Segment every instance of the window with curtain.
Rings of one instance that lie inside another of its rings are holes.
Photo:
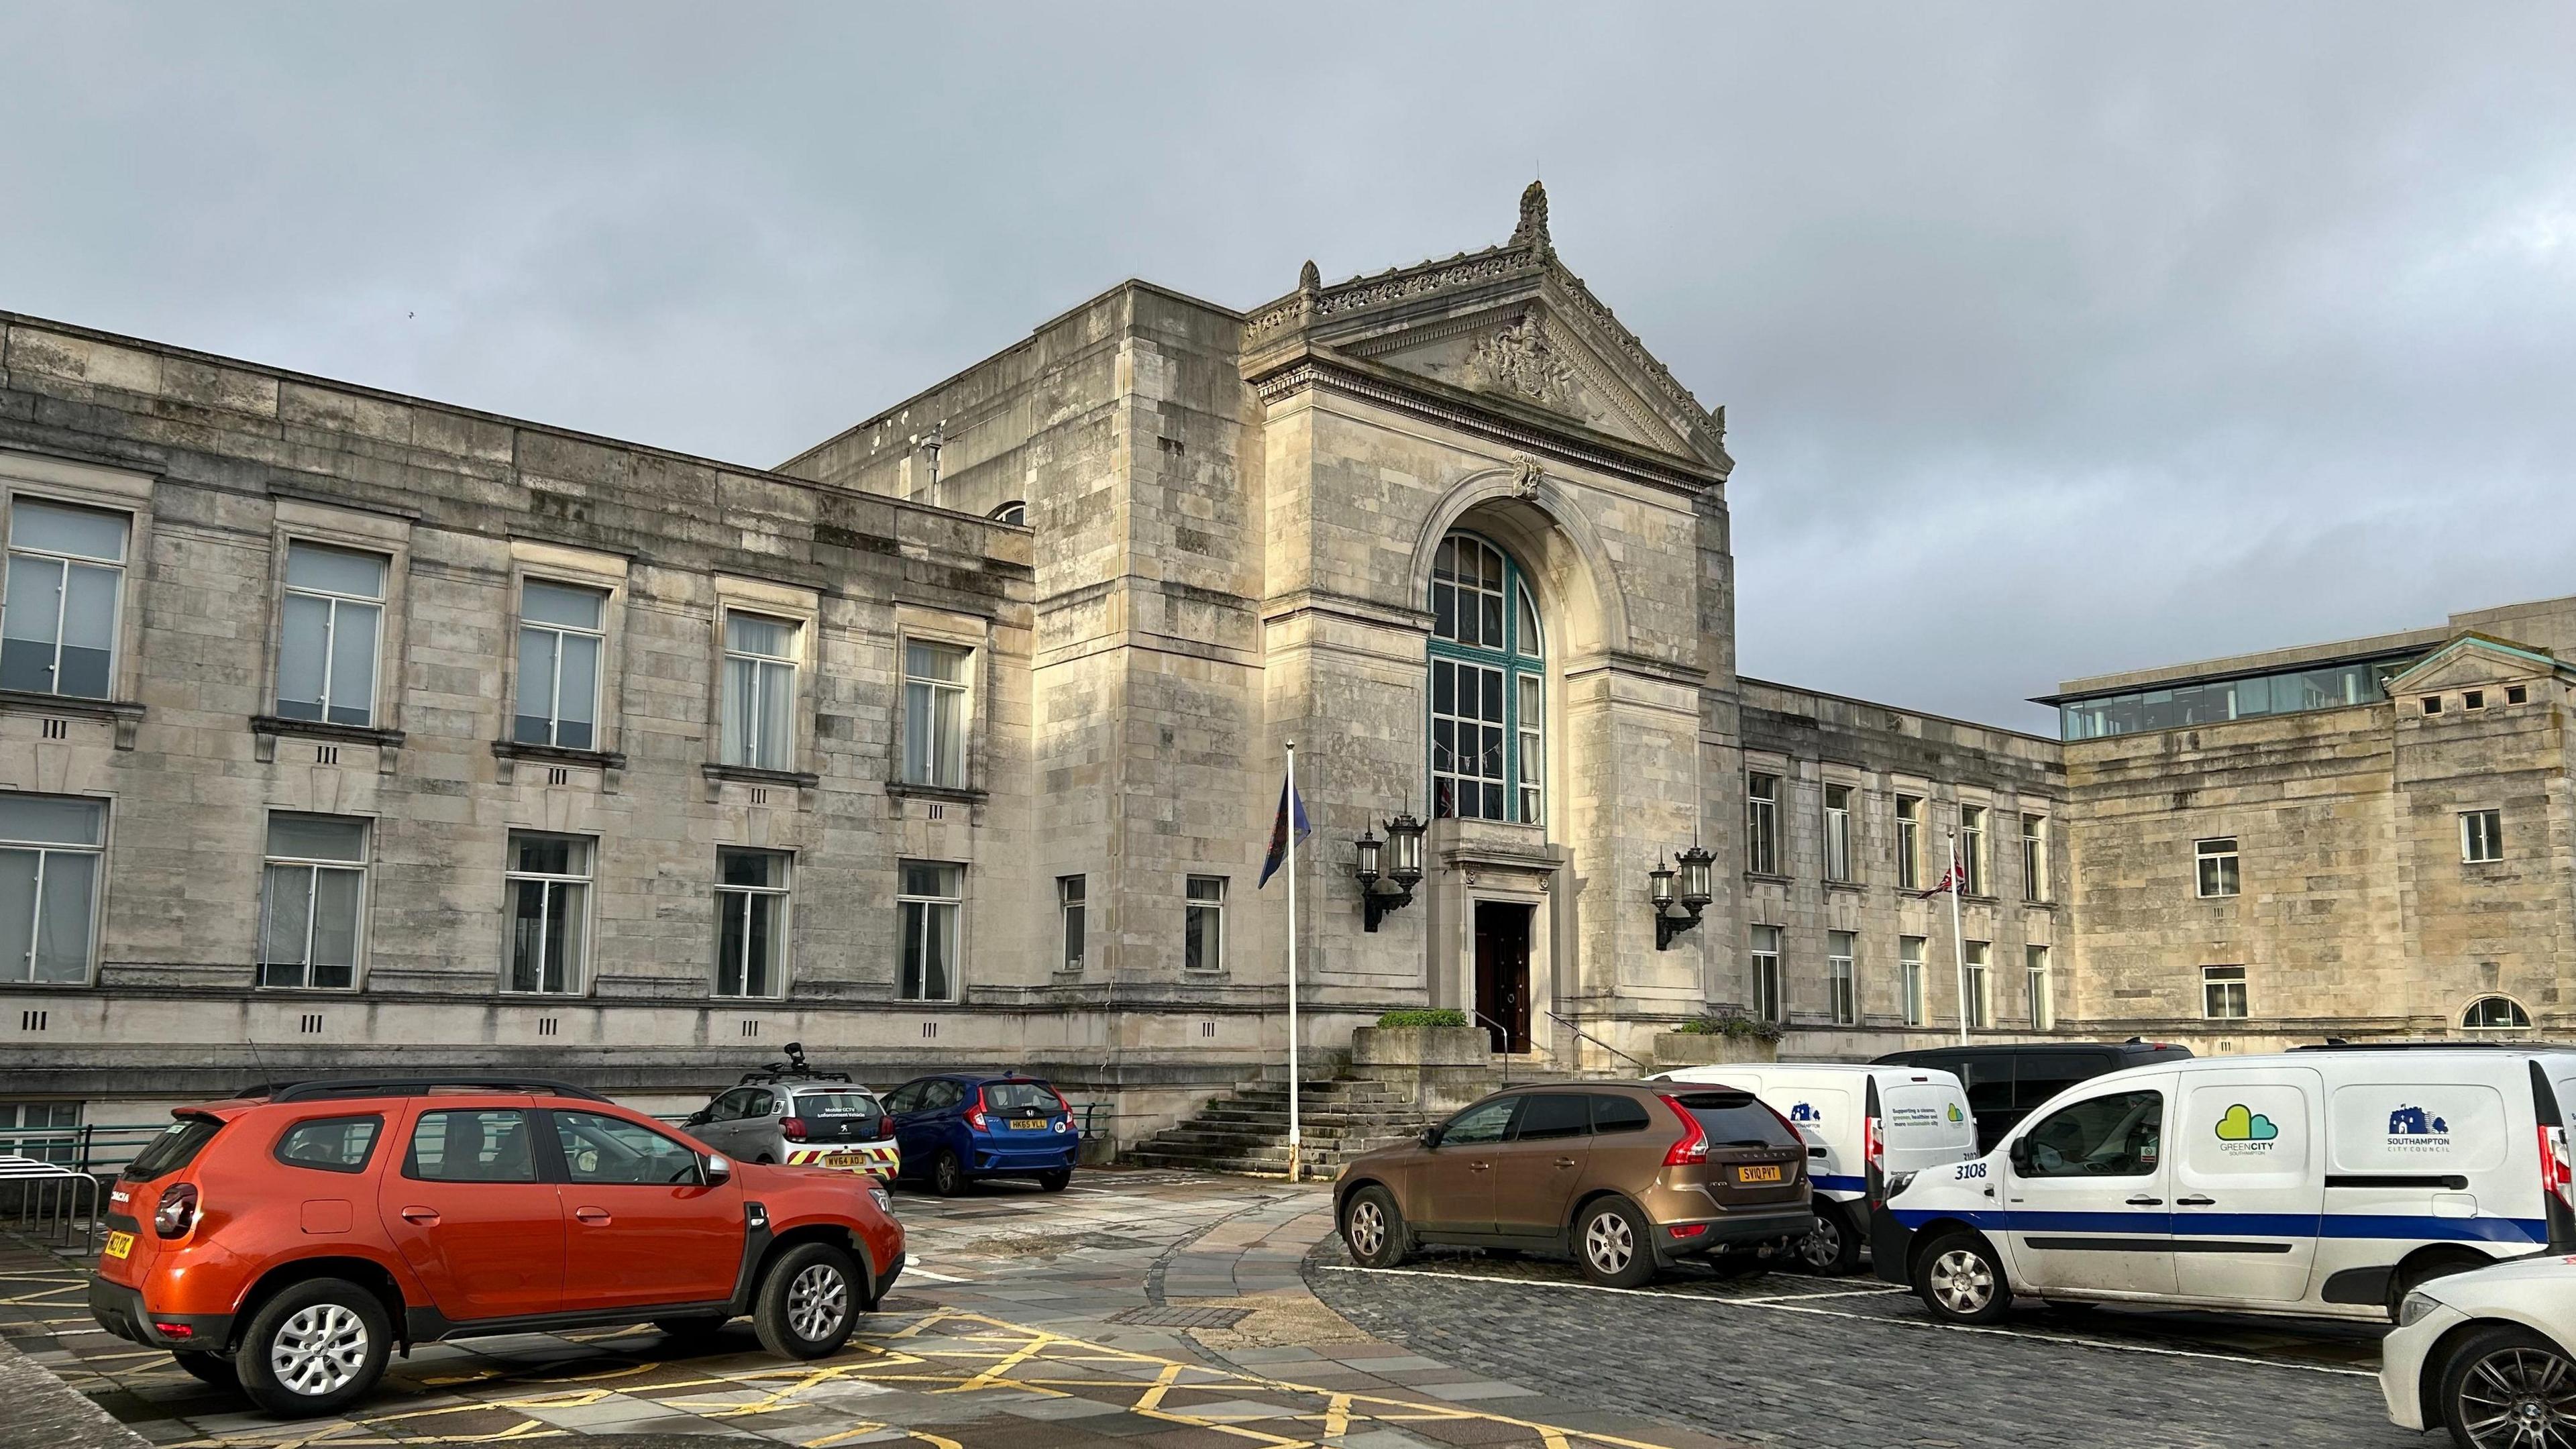
[[[513,832],[510,837],[507,875],[511,954],[506,988],[514,992],[578,994],[583,988],[588,898],[593,844],[586,838]]]
[[[909,861],[900,862],[898,905],[902,956],[899,995],[908,1001],[945,1002],[956,1000],[959,932],[963,867],[955,864]]]
[[[785,853],[755,850],[721,849],[719,855],[716,893],[717,919],[715,994],[720,997],[775,997],[783,992],[790,861]]]
[[[721,720],[723,760],[727,764],[769,770],[792,770],[794,738],[793,713],[796,695],[796,654],[799,626],[794,622],[728,610],[725,619],[725,649]]]
[[[963,788],[966,782],[965,765],[969,727],[969,667],[974,654],[967,648],[908,640],[905,646],[904,742],[901,779],[911,783]]]
[[[114,654],[131,519],[127,514],[67,505],[20,496],[9,507],[5,592],[0,592],[0,689],[104,699],[114,692]]]
[[[343,989],[355,986],[355,968],[362,945],[369,823],[359,818],[274,812],[269,816],[262,907],[260,984],[267,987]]]
[[[381,555],[292,540],[289,545],[281,612],[276,712],[282,718],[364,727],[372,725],[383,610],[391,560]]]
[[[606,595],[596,590],[530,580],[523,585],[520,616],[519,673],[513,737],[516,742],[574,749],[596,749]]]
[[[37,984],[86,982],[90,975],[94,921],[106,816],[105,802],[72,796],[0,793],[0,981]]]
[[[1431,588],[1430,771],[1434,818],[1482,819],[1532,825],[1544,824],[1544,646],[1535,597],[1516,563],[1499,549],[1471,533],[1455,532],[1437,550]]]

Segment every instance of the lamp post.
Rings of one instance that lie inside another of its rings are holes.
[[[1384,915],[1412,903],[1414,890],[1422,878],[1422,843],[1426,825],[1407,811],[1384,823],[1386,838],[1382,844],[1372,831],[1366,831],[1355,845],[1357,859],[1354,872],[1362,887],[1365,931],[1375,933]]]
[[[1678,855],[1679,872],[1667,866],[1661,857],[1650,875],[1650,897],[1656,923],[1658,952],[1668,949],[1673,938],[1700,925],[1705,908],[1713,901],[1712,870],[1713,854],[1695,843]],[[1679,886],[1678,900],[1675,889],[1677,873]],[[1678,914],[1673,910],[1677,903],[1681,909]]]

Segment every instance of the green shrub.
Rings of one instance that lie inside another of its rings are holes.
[[[1686,1021],[1674,1029],[1679,1033],[1694,1035],[1720,1035],[1736,1039],[1753,1039],[1776,1043],[1783,1037],[1783,1030],[1778,1023],[1757,1020],[1738,1014],[1717,1015],[1709,1014]]]
[[[1463,1011],[1454,1009],[1406,1009],[1384,1012],[1376,1024],[1382,1028],[1442,1027],[1455,1028],[1469,1026],[1468,1018]]]

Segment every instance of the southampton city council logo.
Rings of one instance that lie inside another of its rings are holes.
[[[1823,1121],[1821,1112],[1809,1103],[1799,1102],[1794,1105],[1788,1115],[1792,1123],[1811,1124],[1819,1124]]]
[[[2245,1104],[2231,1104],[2214,1123],[2214,1135],[2222,1145],[2220,1151],[2231,1155],[2268,1154],[2279,1137],[2279,1128],[2267,1115],[2251,1111]]]
[[[2402,1104],[2390,1112],[2385,1145],[2390,1152],[2426,1154],[2447,1152],[2451,1146],[2450,1130],[2446,1118],[2429,1112],[2421,1106]]]

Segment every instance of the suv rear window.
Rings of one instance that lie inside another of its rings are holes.
[[[187,1167],[224,1125],[215,1118],[191,1116],[179,1119],[147,1145],[124,1169],[120,1177],[127,1181],[149,1181]]]
[[[1059,1110],[1056,1096],[1047,1085],[1035,1082],[997,1082],[986,1084],[982,1089],[982,1100],[989,1111],[1011,1111],[1035,1108],[1052,1114]]]
[[[796,1094],[791,1105],[799,1115],[827,1116],[878,1116],[882,1110],[876,1099],[864,1092],[843,1090],[806,1092]]]
[[[273,1154],[280,1164],[348,1173],[362,1172],[368,1164],[383,1121],[379,1115],[308,1119],[294,1124],[281,1138]]]
[[[1749,1095],[1737,1093],[1699,1092],[1678,1096],[1675,1100],[1695,1118],[1715,1146],[1788,1147],[1801,1145],[1799,1140],[1771,1110]]]

